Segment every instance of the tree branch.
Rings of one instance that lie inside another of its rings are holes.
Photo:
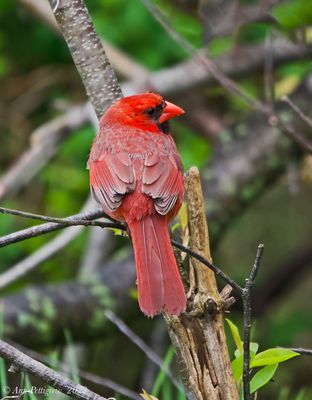
[[[162,370],[163,370],[175,387],[183,393],[183,387],[182,387],[169,369],[163,365],[163,360],[156,354],[152,348],[151,348],[137,335],[119,318],[111,311],[108,309],[105,313],[105,315],[118,329],[120,331],[134,343],[138,348],[145,353],[146,357]]]
[[[14,243],[38,236],[58,230],[68,226],[79,225],[84,225],[86,226],[95,225],[103,227],[111,227],[116,228],[120,227],[122,230],[122,226],[117,223],[106,223],[97,221],[96,223],[91,220],[101,217],[104,215],[103,211],[99,209],[95,210],[77,214],[63,219],[57,219],[63,222],[57,223],[53,222],[39,225],[21,230],[2,237],[0,240],[0,248],[8,245]]]
[[[254,284],[260,265],[260,263],[264,248],[264,244],[260,244],[258,247],[255,261],[253,267],[247,280],[242,294],[243,308],[244,329],[243,336],[244,337],[243,344],[243,386],[244,400],[251,400],[250,393],[250,339],[251,317],[251,290]]]
[[[175,41],[190,55],[194,57],[195,62],[204,66],[220,84],[223,87],[230,93],[238,97],[253,110],[262,113],[268,120],[268,122],[273,121],[275,126],[282,130],[285,134],[296,142],[305,151],[312,153],[312,143],[310,143],[300,134],[283,121],[271,106],[266,104],[254,97],[250,95],[239,85],[226,75],[214,61],[206,55],[196,53],[195,49],[191,43],[182,36],[173,28],[168,20],[151,0],[141,0],[141,1]]]
[[[87,381],[103,387],[108,388],[115,392],[122,394],[130,399],[137,400],[143,400],[138,394],[131,390],[110,379],[103,377],[101,377],[87,371],[81,370],[79,368],[78,375]],[[72,366],[48,356],[42,354],[24,347],[19,344],[11,343],[15,347],[34,359],[35,359],[45,364],[53,365],[64,373],[68,374],[72,374]]]
[[[103,217],[113,221],[113,224],[81,218],[80,219],[75,216],[70,217],[66,218],[59,218],[36,214],[22,211],[3,207],[0,207],[0,213],[13,215],[42,221],[52,222],[60,224],[65,224],[68,226],[76,225],[91,226],[98,226],[104,228],[110,227],[115,228],[125,229],[125,227],[123,224],[119,224],[100,209],[95,210],[94,212],[98,212],[98,216],[95,218]]]
[[[238,394],[230,366],[229,356],[225,338],[223,319],[223,305],[217,288],[214,274],[200,263],[197,258],[190,260],[190,275],[189,280],[190,286],[187,296],[188,303],[186,311],[178,316],[165,313],[164,315],[172,342],[175,348],[181,365],[183,380],[188,398],[194,400],[202,400],[206,399],[215,400],[233,400],[238,399]],[[205,214],[203,197],[200,183],[199,172],[197,168],[190,168],[186,178],[186,195],[188,211],[188,222],[190,241],[190,246],[196,250],[205,260],[211,260],[208,231]]]
[[[86,90],[86,92],[96,112],[99,119],[102,116],[106,108],[115,100],[123,96],[116,77],[104,50],[102,44],[95,31],[93,24],[83,0],[59,0],[56,8],[54,0],[48,0],[53,11],[61,32],[65,39]]]
[[[30,146],[5,174],[0,178],[0,200],[13,195],[22,187],[26,185],[57,152],[61,143],[71,135],[80,127],[89,121],[89,108],[87,104],[70,107],[63,115],[48,122],[37,129],[32,136],[40,139],[33,140]]]
[[[301,120],[305,122],[311,129],[312,127],[312,121],[296,104],[287,96],[282,96],[281,101],[282,101],[289,105],[290,107]]]
[[[108,400],[101,396],[100,396],[81,385],[75,383],[68,378],[58,373],[39,362],[28,356],[2,340],[0,340],[0,355],[6,360],[12,363],[14,367],[21,371],[27,372],[43,381],[44,382],[63,393],[75,399],[82,400]]]
[[[89,342],[95,339],[105,337],[112,329],[112,325],[105,316],[105,311],[113,309],[123,319],[133,318],[138,312],[137,302],[129,297],[130,289],[135,286],[135,271],[133,259],[129,257],[118,261],[105,263],[99,271],[80,280],[73,280],[65,283],[32,285],[17,293],[7,295],[2,299],[4,338],[31,348],[39,348],[66,343],[64,335],[64,328],[68,329],[72,334],[74,342]]]
[[[101,210],[90,211],[78,214],[65,218],[58,218],[30,213],[25,212],[2,207],[0,207],[0,212],[43,221],[50,221],[52,223],[44,224],[29,228],[4,236],[0,238],[0,247],[4,247],[4,246],[38,236],[63,228],[70,226],[82,225],[83,226],[97,226],[103,228],[109,228],[120,229],[126,231],[126,225],[116,222],[107,223],[107,222],[96,221],[92,220],[107,215]],[[228,284],[238,291],[241,295],[243,289],[223,271],[202,256],[191,249],[171,239],[171,243],[177,248],[190,255],[203,264],[224,280]],[[12,273],[12,268],[6,272],[0,275],[0,289],[4,288],[9,284],[16,280],[17,277],[20,277],[20,274]]]

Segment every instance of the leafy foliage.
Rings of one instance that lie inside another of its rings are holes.
[[[259,347],[258,343],[252,342],[250,344],[250,366],[251,374],[253,375],[250,381],[250,392],[253,393],[264,386],[271,381],[279,365],[279,363],[284,362],[299,355],[299,354],[289,349],[273,348],[257,353]],[[243,342],[240,336],[238,328],[233,322],[226,318],[226,320],[230,328],[231,333],[237,349],[234,351],[235,359],[231,362],[234,377],[240,391],[242,400],[243,400],[242,388],[243,370]],[[255,368],[259,368],[260,366],[261,368],[255,372]]]
[[[58,35],[16,1],[2,0],[0,4],[0,146],[3,150],[0,155],[0,172],[4,173],[21,155],[29,145],[31,134],[38,126],[59,114],[70,104],[85,100],[85,94],[65,43]],[[311,236],[311,223],[310,190],[301,186],[300,192],[290,195],[290,185],[277,185],[245,213],[238,204],[237,216],[214,253],[219,265],[225,265],[236,279],[243,279],[249,257],[255,243],[265,238],[267,244],[267,266],[259,278],[260,282],[265,279],[271,267],[285,262],[296,248]],[[206,15],[201,11],[212,2],[201,1],[197,2],[165,0],[154,1],[170,20],[175,29],[192,43],[195,48],[206,46],[210,55],[216,58],[230,54],[234,67],[242,46],[264,45],[270,31],[273,37],[284,35],[290,40],[305,39],[311,44],[312,9],[309,0],[281,0],[269,12],[278,21],[244,23],[239,27],[211,39],[207,33],[215,18],[222,17],[223,8],[215,16]],[[87,4],[99,34],[151,71],[156,71],[187,59],[187,55],[169,36],[138,0],[86,0]],[[85,165],[94,131],[91,125],[77,130],[63,145],[59,153],[26,188],[2,204],[10,207],[60,216],[65,216],[77,212],[89,192],[88,177]],[[257,328],[257,334],[265,348],[277,344],[290,345],[301,339],[310,346],[311,317],[307,307],[310,291],[307,278],[305,290],[291,293],[291,303],[284,296],[274,310],[274,318],[262,319]],[[88,238],[86,231],[65,250],[44,263],[32,276],[21,280],[7,291],[17,292],[30,283],[52,283],[75,279]],[[222,126],[221,139],[230,146],[233,138],[230,127],[242,123],[239,135],[245,136],[243,121],[251,115],[251,110],[236,97],[230,96],[218,85],[195,89],[207,110],[216,111]],[[207,177],[211,172],[204,167],[212,156],[213,146],[192,126],[183,122],[174,123],[172,130],[186,169],[192,165],[199,165]],[[258,353],[258,343],[251,343],[253,377],[251,381],[252,392],[264,388],[265,392],[280,363],[295,356],[273,348]],[[311,70],[311,61],[290,62],[286,61],[274,68],[276,98],[286,94],[290,96],[301,86]],[[277,379],[282,386],[268,396],[281,400],[308,400],[312,396],[308,389],[295,395],[292,388],[300,385],[296,377],[303,376],[310,366],[294,373],[294,363],[286,363]],[[49,235],[1,249],[0,268],[3,272],[33,252],[54,236]],[[236,78],[248,93],[263,99],[263,70],[256,72],[252,71]],[[124,381],[130,386],[138,383],[143,362],[136,353],[131,359],[131,372],[129,365],[121,366],[114,375]],[[160,370],[156,377],[153,395],[165,399],[184,399],[184,394],[176,390]],[[237,327],[232,324],[231,329],[236,348],[232,366],[237,382],[241,381],[242,367],[242,344]],[[30,225],[29,221],[1,215],[0,235],[6,234]],[[90,358],[85,362],[110,377],[113,367],[102,365],[103,356],[95,360]],[[102,346],[113,349],[112,354],[120,356],[120,337],[110,338]],[[151,324],[144,324],[139,317],[133,318],[143,336],[149,339]],[[258,2],[246,0],[238,2],[237,15],[244,14],[241,7],[254,7]],[[0,358],[0,388],[5,387],[7,378],[4,363]],[[128,245],[129,241],[116,240],[111,248],[114,254]],[[47,326],[34,316],[33,320],[48,338]],[[244,200],[250,196],[251,188],[242,188],[242,196]],[[41,304],[49,316],[54,312],[48,304]],[[289,160],[289,170],[296,169],[294,160]],[[29,322],[29,317],[22,313],[20,321]],[[290,118],[290,111],[285,111],[285,120]],[[188,113],[193,114],[191,100]],[[268,163],[277,162],[272,156]]]

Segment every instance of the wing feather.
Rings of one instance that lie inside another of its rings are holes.
[[[91,191],[96,201],[101,204],[104,210],[109,213],[117,210],[121,204],[122,199],[125,194],[134,190],[135,186],[135,180],[133,168],[130,157],[125,153],[118,153],[114,155],[107,152],[103,153],[100,159],[93,162],[90,166],[90,173]]]
[[[152,197],[155,201],[155,207],[158,213],[164,215],[168,213],[174,206],[179,198],[183,197],[183,179],[182,164],[180,158],[176,153],[168,156],[158,156],[153,154],[145,158],[143,173],[142,186],[142,192]]]

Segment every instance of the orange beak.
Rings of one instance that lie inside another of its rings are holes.
[[[161,124],[169,120],[170,119],[183,114],[186,112],[181,108],[170,102],[166,101],[166,105],[161,116],[159,117],[159,121]]]

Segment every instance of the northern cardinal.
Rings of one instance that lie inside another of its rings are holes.
[[[164,310],[172,314],[179,314],[186,309],[186,299],[185,292],[171,245],[167,224],[174,218],[181,206],[184,190],[182,164],[173,139],[169,131],[168,120],[184,113],[182,109],[166,100],[158,94],[149,92],[126,97],[117,101],[107,109],[100,121],[100,129],[93,143],[88,163],[91,191],[95,199],[109,216],[117,220],[126,222],[129,228],[133,244],[137,275],[139,306],[146,315],[153,316]]]

